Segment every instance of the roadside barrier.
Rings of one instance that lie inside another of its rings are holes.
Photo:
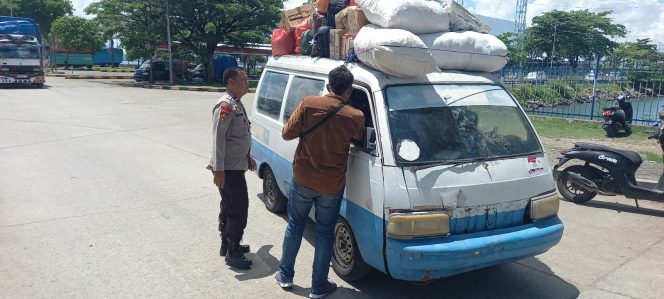
[[[133,75],[64,75],[65,79],[133,79]],[[57,74],[56,77],[60,77]]]

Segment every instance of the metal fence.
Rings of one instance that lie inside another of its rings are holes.
[[[555,116],[575,119],[598,120],[602,119],[603,108],[617,106],[616,97],[620,95],[626,96],[632,104],[634,111],[633,123],[643,125],[650,125],[658,122],[658,113],[663,110],[664,100],[664,65],[654,63],[655,67],[635,65],[631,67],[622,66],[613,68],[609,67],[610,63],[602,64],[594,64],[590,62],[582,62],[575,68],[565,65],[553,65],[542,63],[531,63],[517,67],[506,67],[501,70],[501,81],[517,98],[527,112],[534,115]]]

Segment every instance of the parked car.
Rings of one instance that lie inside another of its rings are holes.
[[[547,82],[547,74],[543,71],[539,71],[535,72],[529,72],[524,78],[524,82],[526,83],[539,84],[543,84]]]
[[[168,63],[163,61],[157,61],[153,62],[149,61],[146,61],[138,68],[134,74],[134,80],[138,82],[139,81],[150,81],[150,70],[152,70],[152,76],[154,80],[169,80],[169,74],[167,70],[168,68]]]
[[[190,70],[191,76],[193,78],[205,78],[205,69],[203,64],[198,64],[194,69]]]
[[[154,62],[146,61],[138,68],[134,74],[134,81],[150,81],[150,69],[152,69],[152,75],[154,80],[169,81],[169,65],[168,61],[156,61]],[[174,75],[174,80],[186,80],[189,76],[184,67],[182,62],[173,59]]]

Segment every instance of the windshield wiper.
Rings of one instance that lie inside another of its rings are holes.
[[[490,159],[486,157],[476,157],[474,158],[460,159],[443,161],[431,164],[424,165],[420,165],[412,167],[411,170],[413,173],[418,171],[424,169],[440,166],[445,165],[450,165],[457,166],[459,165],[485,161]]]
[[[445,103],[449,106],[457,102],[473,96],[481,94],[492,91],[497,91],[504,90],[501,88],[492,88],[494,89],[489,89],[473,93],[462,97],[452,101],[453,102]]]

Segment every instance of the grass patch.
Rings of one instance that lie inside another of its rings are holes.
[[[664,164],[664,161],[661,154],[657,154],[650,152],[645,152],[641,154],[644,156],[644,160],[656,162],[660,164]]]
[[[556,104],[566,100],[587,99],[592,93],[593,85],[588,83],[560,80],[552,80],[545,84],[540,84],[536,85],[530,84],[521,84],[512,88],[511,91],[518,100],[520,104],[524,105],[527,101],[536,100],[545,104]],[[597,85],[597,94],[613,94],[622,90],[620,84],[610,83],[612,84],[603,84]]]

